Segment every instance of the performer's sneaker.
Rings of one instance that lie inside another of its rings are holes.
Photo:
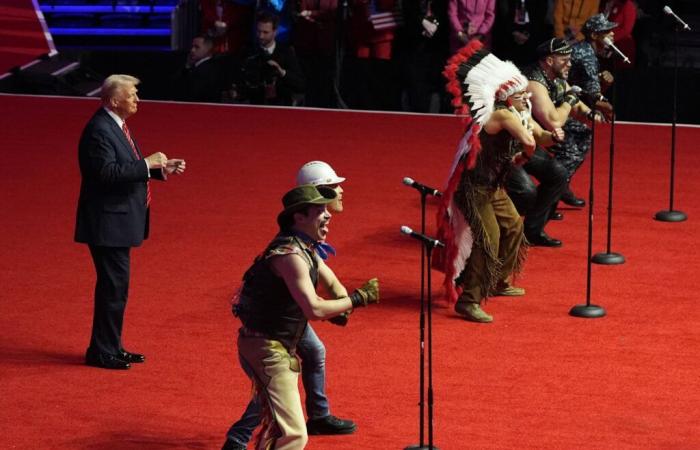
[[[493,321],[493,317],[491,316],[481,309],[480,305],[476,303],[459,302],[455,304],[455,312],[461,315],[466,319],[471,321],[483,323],[489,323]]]
[[[516,287],[511,285],[505,281],[500,281],[497,285],[493,296],[525,296],[525,289],[520,287]]]
[[[356,424],[352,420],[341,419],[331,415],[325,417],[316,419],[310,419],[307,423],[307,433],[310,435],[334,435],[351,434],[355,432],[357,428]]]

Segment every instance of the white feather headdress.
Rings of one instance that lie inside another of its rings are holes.
[[[454,203],[454,195],[464,170],[473,168],[481,148],[479,137],[481,129],[491,116],[497,101],[504,102],[515,93],[526,89],[528,81],[511,62],[503,61],[483,48],[483,44],[477,40],[473,40],[451,57],[443,73],[448,81],[446,88],[453,96],[452,104],[457,115],[461,116],[466,128],[465,133],[458,146],[440,208],[438,212],[438,237],[445,242],[446,246],[442,255],[436,255],[435,266],[445,271],[445,285],[450,302],[456,301],[458,293],[454,280],[463,270],[470,255],[473,238],[471,230]]]

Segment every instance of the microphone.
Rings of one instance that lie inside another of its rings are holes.
[[[424,235],[420,233],[414,232],[410,227],[403,225],[405,226],[401,226],[401,233],[408,235],[414,238],[430,245],[433,247],[444,247],[444,244],[440,241]]]
[[[403,184],[414,188],[418,190],[423,193],[437,197],[441,197],[443,193],[436,189],[429,187],[418,182],[409,177],[405,177],[403,180]]]
[[[690,31],[691,27],[672,11],[672,10],[667,4],[663,9],[664,13],[674,18],[681,27],[685,30]]]
[[[624,53],[615,46],[611,38],[609,37],[604,37],[604,42],[607,46],[611,48],[622,58],[624,62],[630,64],[630,61]]]

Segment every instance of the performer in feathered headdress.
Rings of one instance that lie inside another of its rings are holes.
[[[512,286],[511,279],[521,266],[524,259],[523,230],[522,220],[504,189],[504,182],[511,164],[522,164],[531,156],[537,144],[548,146],[553,144],[552,133],[545,131],[531,119],[527,88],[528,81],[512,63],[502,61],[484,49],[480,41],[472,41],[448,61],[444,74],[448,80],[447,89],[454,97],[453,102],[456,114],[463,116],[467,131],[459,144],[438,216],[439,234],[446,244],[444,257],[441,261],[446,275],[445,283],[449,301],[455,302],[455,311],[469,320],[480,322],[491,322],[493,318],[481,309],[481,301],[490,296],[524,296],[524,289]],[[554,130],[559,140],[563,138],[562,130]]]

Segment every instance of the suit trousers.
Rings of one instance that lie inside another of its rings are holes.
[[[239,359],[244,370],[254,383],[257,391],[257,401],[264,406],[263,411],[271,414],[271,420],[264,424],[256,449],[260,450],[270,448],[278,450],[300,450],[304,448],[308,440],[301,400],[298,388],[298,380],[300,369],[299,361],[278,341],[264,338],[239,335],[238,340]]]
[[[486,188],[476,188],[474,206],[483,226],[485,243],[475,242],[465,270],[465,275],[462,283],[463,291],[457,302],[474,303],[480,303],[482,299],[487,298],[490,292],[483,292],[484,277],[488,276],[489,259],[496,257],[500,263],[500,268],[498,281],[506,281],[511,275],[516,265],[519,251],[523,238],[523,223],[513,203],[503,188],[494,190]]]
[[[94,297],[94,309],[92,331],[89,352],[96,354],[116,355],[123,349],[121,339],[123,323],[123,319],[127,301],[130,275],[130,247],[109,247],[89,245],[90,250],[97,276]]]

